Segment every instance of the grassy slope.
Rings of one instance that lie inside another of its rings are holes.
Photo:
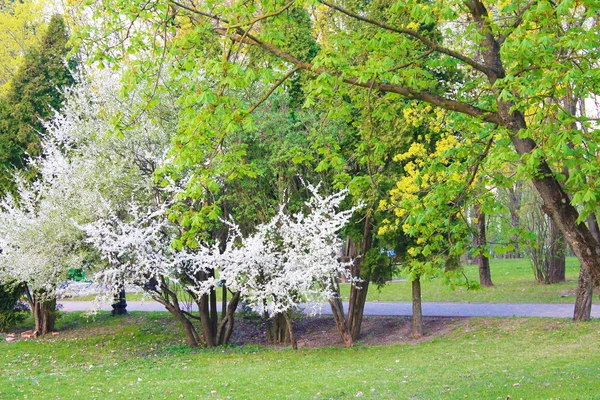
[[[87,321],[79,314],[67,315],[60,323],[67,328],[56,338],[34,342],[0,343],[0,398],[89,398],[115,399],[180,398],[349,398],[362,394],[366,398],[456,398],[493,399],[544,398],[593,399],[600,393],[600,322],[577,324],[564,320],[532,319],[473,319],[458,327],[449,335],[419,344],[378,347],[333,348],[293,351],[254,347],[210,350],[193,350],[182,346],[169,317],[162,313],[138,313],[124,319],[113,319],[103,314],[95,321]]]

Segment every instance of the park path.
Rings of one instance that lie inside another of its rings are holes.
[[[509,317],[513,316],[536,317],[571,318],[574,310],[574,304],[543,304],[521,303],[455,303],[423,302],[422,307],[424,316],[457,317]],[[364,315],[395,316],[412,316],[412,304],[408,302],[367,302],[365,308]],[[128,311],[167,311],[160,303],[152,301],[141,302],[137,301],[130,301],[127,307]],[[93,302],[77,301],[61,301],[61,310],[68,312],[92,310]],[[600,318],[600,306],[593,306],[592,311],[592,318]],[[330,306],[326,305],[321,308],[321,314],[331,314]],[[106,311],[112,309],[110,305],[106,305],[99,308]],[[349,308],[346,302],[345,309]]]

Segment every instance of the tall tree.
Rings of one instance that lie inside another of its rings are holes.
[[[40,150],[40,133],[44,131],[42,120],[49,118],[55,110],[59,110],[63,98],[62,89],[69,86],[74,82],[71,72],[75,67],[75,58],[65,61],[69,51],[67,30],[63,17],[55,14],[51,19],[44,34],[38,46],[31,48],[28,52],[10,84],[9,90],[4,99],[0,101],[0,187],[3,191],[14,187],[11,181],[11,169],[15,168],[22,169],[26,166],[28,156],[34,157],[38,155]]]
[[[176,35],[198,49],[208,40],[222,44],[218,57],[205,53],[210,61],[205,76],[216,80],[202,87],[201,94],[194,87],[188,98],[200,112],[189,114],[188,127],[196,126],[201,121],[207,140],[212,141],[249,122],[252,110],[229,89],[242,90],[259,75],[262,81],[278,86],[297,70],[307,71],[317,76],[308,102],[348,95],[348,85],[435,106],[443,111],[448,124],[454,127],[461,144],[482,139],[495,149],[490,153],[501,154],[500,148],[510,145],[517,158],[519,175],[529,178],[544,201],[544,208],[564,234],[566,241],[596,284],[600,284],[600,247],[583,221],[597,206],[598,163],[584,162],[595,158],[598,132],[584,115],[577,120],[589,128],[589,136],[572,129],[573,115],[563,112],[559,100],[571,89],[577,97],[585,98],[598,92],[599,29],[597,4],[539,1],[535,2],[519,1],[486,4],[478,0],[373,3],[357,5],[353,2],[317,1],[330,11],[322,37],[326,38],[316,56],[311,61],[303,61],[282,47],[281,26],[285,26],[289,7],[305,4],[271,2],[259,4],[240,0],[225,3],[207,2],[200,6],[190,1],[159,0],[137,4],[147,13],[130,12],[132,19],[141,18]],[[138,9],[121,0],[106,0],[102,18],[108,29],[120,28],[122,21],[120,13]],[[451,86],[441,93],[435,91],[439,82],[437,71],[450,71],[458,66],[468,77],[464,84]],[[270,56],[269,69],[246,68],[255,54]],[[184,65],[186,60],[193,66],[197,53],[180,51],[183,47],[172,48]],[[557,167],[584,165],[579,174],[572,174],[567,180]],[[178,22],[196,26],[192,34],[178,30]],[[442,34],[424,29],[432,23],[444,28]],[[566,144],[575,140],[580,145],[565,154]],[[153,43],[137,38],[126,44]],[[173,23],[173,9],[179,21]],[[347,29],[359,25],[366,29]],[[105,14],[114,10],[114,18]]]
[[[22,1],[9,0],[0,2],[0,96],[2,96],[8,91],[10,79],[14,77],[26,53],[32,48],[37,45],[45,27],[45,23],[43,19],[43,10],[45,3],[41,1],[30,0]]]

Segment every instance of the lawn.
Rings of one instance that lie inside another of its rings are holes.
[[[566,283],[549,285],[536,283],[529,261],[525,259],[491,259],[491,268],[492,280],[495,286],[491,288],[484,288],[477,290],[467,290],[462,287],[452,289],[442,282],[442,278],[436,278],[429,281],[424,281],[422,285],[422,297],[424,302],[463,302],[518,303],[574,303],[576,283],[579,272],[579,261],[573,257],[568,257],[566,264]],[[379,290],[373,285],[369,287],[368,301],[411,301],[411,282],[391,282]],[[469,280],[478,282],[478,271],[477,266],[465,266],[465,273]],[[349,291],[349,285],[343,285],[342,290],[343,295],[347,298]]]
[[[306,349],[297,351],[256,346],[223,348],[215,350],[186,348],[181,341],[181,335],[167,313],[135,313],[130,317],[112,318],[103,313],[95,320],[88,320],[79,313],[65,315],[59,322],[62,331],[58,337],[33,341],[0,344],[0,398],[77,399],[150,399],[207,398],[262,399],[281,398],[300,399],[319,398],[428,399],[435,398],[512,399],[545,398],[594,399],[600,392],[600,322],[574,323],[566,320],[513,318],[503,319],[479,318],[461,321],[449,333],[421,343],[370,347]]]
[[[568,257],[566,264],[566,282],[561,284],[546,285],[535,282],[531,266],[527,259],[491,259],[491,273],[495,287],[476,290],[467,290],[462,287],[452,289],[442,282],[442,277],[423,282],[422,287],[423,302],[465,302],[518,303],[574,303],[576,283],[579,272],[579,261],[574,257]],[[368,301],[378,301],[387,302],[394,301],[411,302],[411,282],[402,281],[389,283],[379,290],[372,284],[369,289]],[[464,268],[466,275],[470,281],[478,282],[478,271],[477,266],[469,265]],[[128,293],[126,298],[130,301],[138,301],[142,299],[143,293]],[[349,285],[342,285],[342,294],[347,301],[349,295]],[[77,300],[92,300],[94,296],[88,296],[74,299]],[[217,295],[220,301],[220,290]]]

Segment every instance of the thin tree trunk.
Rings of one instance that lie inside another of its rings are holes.
[[[204,341],[208,347],[216,347],[215,339],[213,335],[213,329],[212,320],[210,315],[209,304],[209,295],[202,295],[198,303],[199,312],[203,335]]]
[[[546,282],[551,284],[556,283],[564,282],[565,278],[566,260],[565,261],[566,245],[562,234],[552,219],[550,222],[550,254]]]
[[[239,303],[240,297],[240,292],[235,292],[232,297],[231,301],[225,307],[227,311],[225,317],[223,317],[218,326],[217,333],[218,345],[225,345],[229,343],[230,338],[233,331],[235,319],[235,312]]]
[[[222,302],[221,319],[223,319],[226,317],[227,313],[227,288],[225,284],[223,284],[222,287]]]
[[[293,311],[289,311],[284,313],[283,314],[286,323],[289,334],[289,338],[291,345],[294,350],[298,349],[296,338],[294,332],[292,322],[292,320],[290,316],[292,312]]]
[[[263,319],[264,319],[266,325],[266,329],[267,343],[270,344],[274,344],[275,342],[273,325],[272,322],[269,317],[267,312],[266,311],[263,315]]]
[[[484,287],[492,287],[493,285],[491,278],[489,259],[483,252],[487,244],[485,214],[481,211],[481,207],[477,204],[474,207],[474,211],[477,222],[477,232],[474,241],[480,252],[476,258],[479,269],[479,277],[480,285]]]
[[[511,216],[511,227],[515,230],[519,228],[521,223],[520,212],[521,207],[522,191],[522,181],[517,181],[514,187],[508,188],[509,208]],[[511,237],[512,244],[513,242],[514,249],[507,254],[507,258],[521,258],[518,235],[514,234]]]
[[[330,300],[329,301],[334,319],[340,336],[343,342],[345,347],[351,347],[353,342],[350,334],[347,328],[346,320],[345,320],[342,300],[338,296],[338,298]]]
[[[418,275],[412,282],[412,329],[413,337],[419,337],[423,336],[423,325],[422,306],[421,287],[420,278]]]
[[[192,347],[197,347],[200,342],[200,338],[195,328],[189,319],[184,315],[178,304],[164,303],[163,304],[167,309],[181,324],[185,334],[188,345]]]
[[[209,299],[210,297],[210,318],[212,334],[216,343],[218,321],[217,300],[216,291],[213,287],[210,292]],[[214,272],[212,273],[213,277],[214,277]]]
[[[278,313],[271,318],[272,322],[273,322],[274,342],[282,344],[288,343],[289,337],[289,329],[285,315],[285,313]]]
[[[365,281],[361,283],[361,289],[357,291],[354,305],[351,316],[351,324],[349,324],[349,329],[350,335],[353,341],[360,339],[360,333],[364,312],[368,290],[369,282],[366,278]]]
[[[362,268],[364,259],[366,254],[372,247],[372,227],[369,215],[364,219],[363,232],[363,236],[361,244],[361,257],[352,266],[352,275],[364,279],[360,285],[360,289],[352,284],[350,296],[347,323],[347,327],[350,333],[352,340],[358,340],[360,336],[360,332],[368,290],[370,278],[370,274],[364,276]]]

